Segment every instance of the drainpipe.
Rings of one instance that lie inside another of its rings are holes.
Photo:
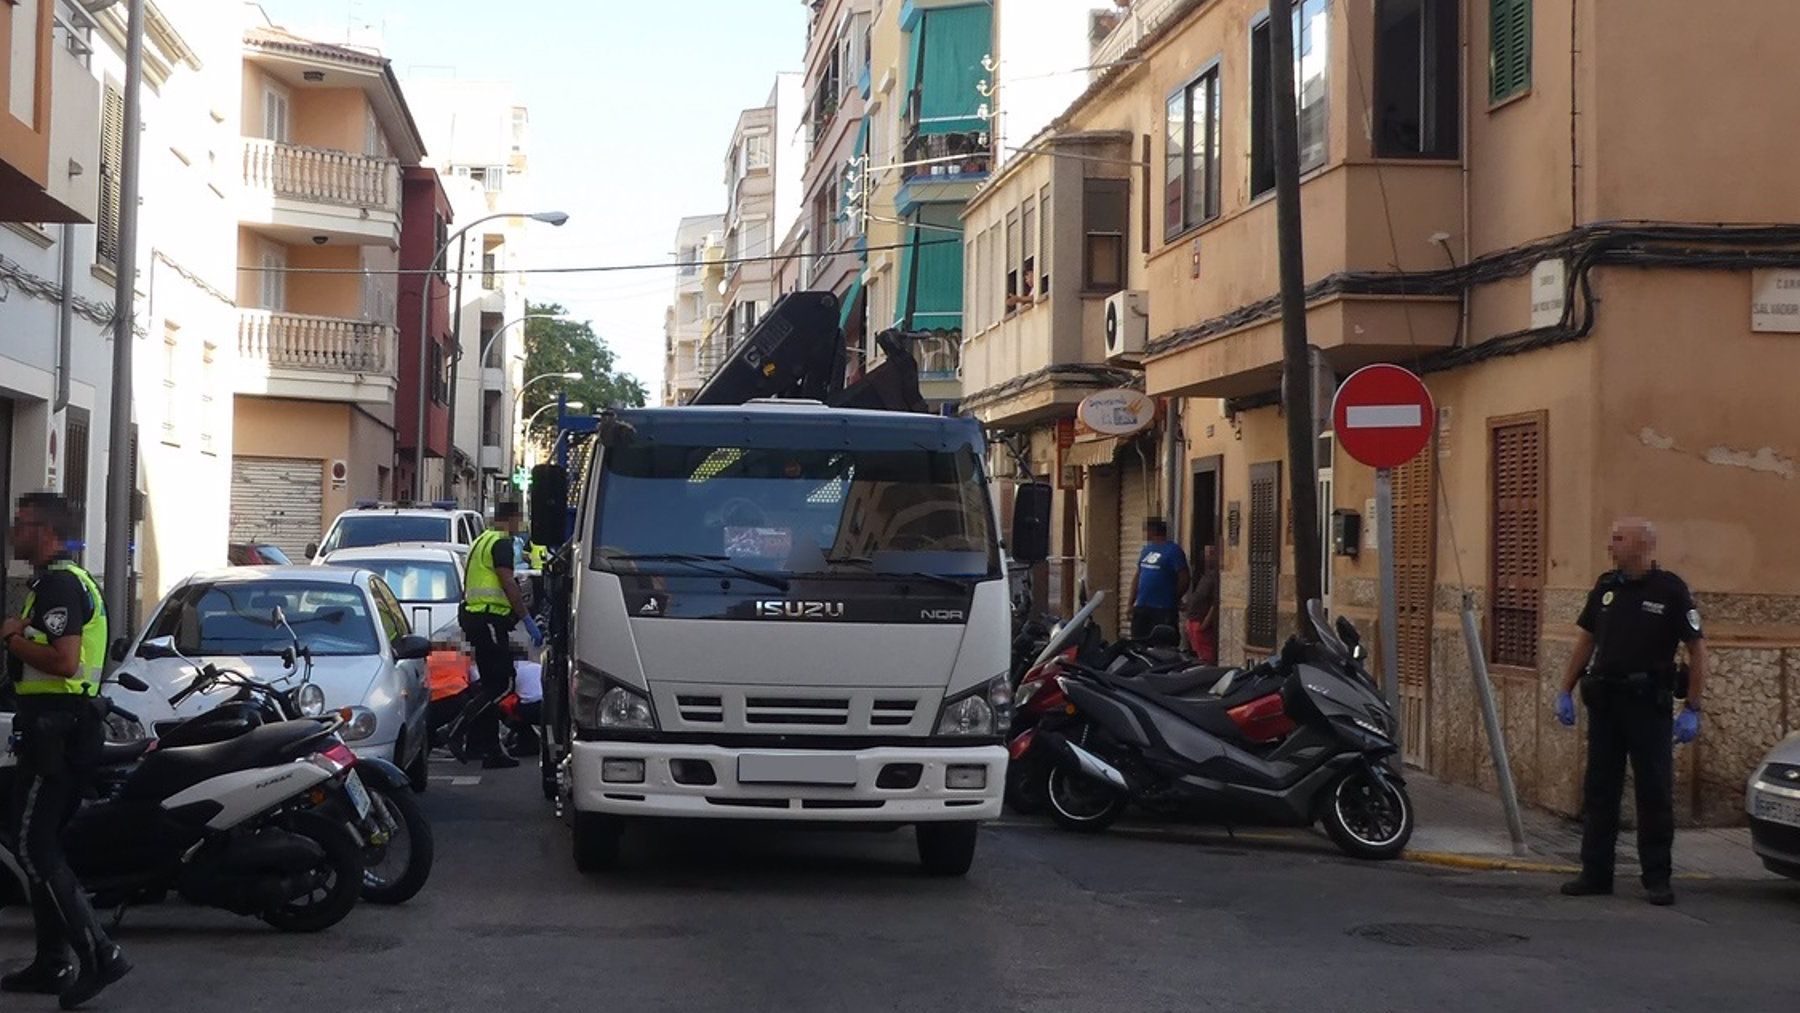
[[[1163,515],[1169,524],[1175,540],[1180,541],[1178,536],[1182,529],[1178,516],[1180,510],[1183,485],[1181,470],[1183,440],[1181,398],[1172,396],[1168,399],[1167,420],[1167,430],[1164,445],[1164,474]]]
[[[1473,256],[1471,196],[1472,192],[1470,164],[1471,160],[1470,113],[1472,56],[1470,46],[1470,28],[1465,18],[1462,28],[1462,97],[1459,114],[1459,140],[1461,152],[1462,226],[1463,251],[1462,266],[1470,265]],[[1466,347],[1474,343],[1470,331],[1472,312],[1472,282],[1461,286],[1459,346]]]
[[[59,312],[56,357],[56,388],[52,414],[63,412],[70,402],[71,383],[72,333],[74,322],[73,286],[74,282],[75,258],[72,243],[72,226],[64,223],[59,230],[61,252],[60,271]]]

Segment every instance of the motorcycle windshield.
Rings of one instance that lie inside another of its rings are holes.
[[[1108,596],[1108,592],[1103,590],[1096,593],[1092,599],[1066,623],[1061,626],[1052,636],[1027,670],[1040,666],[1073,644],[1085,628],[1093,615]]]
[[[1318,599],[1310,599],[1307,604],[1307,616],[1316,636],[1316,642],[1334,663],[1345,666],[1352,665],[1352,653],[1349,647],[1344,644],[1326,618],[1322,602]]]

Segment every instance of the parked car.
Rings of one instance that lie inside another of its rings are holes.
[[[338,515],[320,542],[306,546],[306,556],[316,564],[322,564],[326,555],[345,549],[402,543],[441,542],[469,546],[485,528],[485,522],[478,511],[459,508],[447,501],[421,506],[379,503],[364,501]]]
[[[237,568],[193,575],[172,588],[134,640],[115,647],[120,672],[131,672],[150,686],[149,692],[131,692],[110,684],[105,690],[158,737],[178,722],[208,711],[231,697],[231,687],[200,692],[172,708],[167,700],[194,679],[194,667],[187,659],[143,657],[142,643],[158,637],[173,636],[176,649],[188,659],[240,669],[262,682],[295,684],[308,659],[284,660],[296,638],[310,653],[311,681],[323,691],[325,709],[349,709],[352,715],[340,734],[358,754],[389,760],[404,769],[417,785],[425,782],[428,753],[427,706],[424,661],[430,650],[429,640],[413,635],[407,614],[382,577],[369,571],[328,567],[290,566]],[[278,606],[287,625],[273,619]]]
[[[1746,804],[1755,852],[1770,871],[1791,878],[1800,879],[1800,731],[1786,737],[1768,754],[1751,778],[1747,789]]]
[[[292,560],[280,547],[267,543],[231,543],[228,548],[228,563],[233,566],[292,565]]]
[[[412,633],[433,638],[441,629],[456,627],[459,607],[463,594],[463,575],[466,570],[468,546],[451,543],[404,543],[339,550],[321,556],[322,561],[329,566],[369,570],[380,576],[398,599],[410,622]]]

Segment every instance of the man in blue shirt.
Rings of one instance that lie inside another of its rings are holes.
[[[1145,544],[1140,551],[1138,567],[1133,579],[1131,634],[1134,640],[1146,638],[1156,627],[1166,625],[1179,630],[1178,605],[1189,584],[1190,576],[1189,564],[1181,547],[1168,539],[1167,524],[1162,518],[1152,517],[1144,522]]]

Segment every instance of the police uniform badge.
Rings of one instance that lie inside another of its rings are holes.
[[[1609,590],[1603,594],[1601,601],[1603,606],[1611,606],[1615,596],[1614,592]]]
[[[1687,615],[1687,620],[1692,630],[1696,633],[1701,632],[1701,619],[1700,614],[1697,609],[1690,609]]]
[[[67,608],[57,607],[44,613],[40,621],[42,626],[50,637],[55,638],[61,637],[67,628],[68,618]]]

